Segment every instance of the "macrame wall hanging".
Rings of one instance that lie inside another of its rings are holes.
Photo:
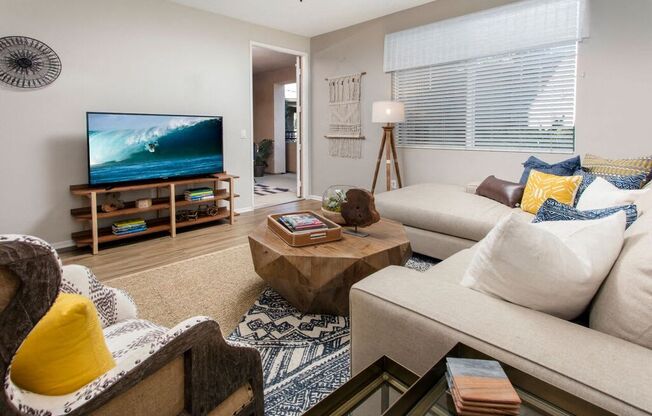
[[[329,140],[329,154],[334,157],[357,158],[362,158],[362,142],[364,138],[361,129],[361,80],[363,73],[356,74],[327,79],[329,86],[329,130],[325,137]]]

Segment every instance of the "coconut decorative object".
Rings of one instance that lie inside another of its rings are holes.
[[[368,236],[370,234],[357,231],[359,227],[367,227],[381,220],[380,216],[375,207],[375,201],[372,193],[363,189],[351,189],[346,192],[346,200],[342,205],[341,214],[348,226],[354,226],[354,231],[346,230],[345,232],[362,237]]]
[[[44,87],[55,81],[61,73],[62,65],[59,56],[46,44],[38,40],[24,36],[9,36],[0,38],[0,82],[16,88],[31,89]]]

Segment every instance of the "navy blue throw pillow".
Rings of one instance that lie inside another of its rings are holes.
[[[523,163],[524,169],[520,182],[522,184],[526,184],[531,170],[533,169],[545,173],[560,176],[572,176],[575,172],[581,168],[580,155],[554,164],[550,164],[543,161],[534,156],[531,156]]]
[[[576,206],[582,194],[595,179],[597,177],[601,177],[620,189],[631,190],[640,189],[644,184],[647,178],[647,174],[643,173],[636,175],[630,175],[626,176],[622,175],[596,175],[585,171],[579,168],[574,174],[574,175],[583,177],[582,181],[576,193],[574,206]]]
[[[622,210],[626,215],[626,227],[629,227],[637,218],[637,209],[635,204],[591,210],[581,211],[569,205],[563,204],[549,197],[541,206],[532,222],[535,223],[547,221],[591,220],[603,218],[614,214]]]

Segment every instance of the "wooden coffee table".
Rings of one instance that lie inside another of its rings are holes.
[[[411,248],[403,226],[399,223],[385,219],[363,230],[370,235],[364,238],[345,234],[340,241],[304,247],[290,247],[268,228],[266,222],[257,227],[249,236],[249,243],[256,272],[271,286],[302,312],[307,313],[323,313],[341,315],[349,315],[349,292],[352,285],[373,273],[390,265],[404,265],[411,256]]]

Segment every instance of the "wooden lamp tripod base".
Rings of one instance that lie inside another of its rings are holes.
[[[396,149],[393,132],[394,130],[394,125],[390,123],[383,126],[383,134],[377,159],[371,192],[375,193],[376,185],[383,153],[385,150],[386,158],[386,183],[387,191],[391,191],[391,170],[392,158],[396,174],[398,184],[398,188],[402,188],[402,184]]]

